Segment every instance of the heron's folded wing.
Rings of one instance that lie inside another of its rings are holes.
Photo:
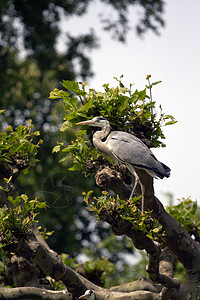
[[[129,163],[135,165],[146,165],[151,156],[149,150],[143,142],[137,139],[133,138],[133,136],[127,133],[121,132],[116,133],[115,135],[113,131],[113,134],[109,137],[108,144],[109,149],[115,157],[124,162]]]
[[[167,176],[166,172],[162,165],[155,157],[148,147],[140,140],[134,136],[128,133],[118,131],[120,132],[112,132],[109,137],[107,144],[113,156],[122,162],[126,164],[130,164],[134,167],[150,170],[154,172],[157,175],[162,178],[162,177]]]

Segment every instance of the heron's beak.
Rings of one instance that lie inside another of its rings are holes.
[[[78,125],[92,125],[93,124],[93,120],[89,120],[87,121],[83,121],[75,124]]]
[[[86,294],[82,295],[78,298],[81,299],[89,299],[89,295],[84,295]]]

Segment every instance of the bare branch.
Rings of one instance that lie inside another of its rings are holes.
[[[57,300],[71,300],[73,299],[72,294],[68,293],[68,291],[67,290],[59,291],[45,290],[41,288],[31,287],[18,287],[16,288],[0,288],[0,299],[14,299],[16,300],[27,299],[31,300],[32,299],[44,300],[48,299]]]
[[[155,293],[147,291],[143,291],[139,290],[140,291],[126,292],[117,292],[99,291],[95,291],[96,300],[106,300],[104,299],[111,300],[136,300],[134,299],[141,300],[161,300],[161,296],[159,293]]]
[[[69,292],[71,292],[74,296],[78,297],[84,293],[88,289],[96,290],[100,289],[100,288],[86,279],[63,263],[60,256],[55,252],[46,248],[42,243],[36,240],[31,231],[29,231],[29,238],[27,242],[26,240],[27,245],[32,251],[34,253],[34,257],[37,264],[48,274],[57,281],[61,280],[66,286]]]
[[[116,286],[110,288],[109,291],[123,292],[127,292],[125,293],[141,290],[150,291],[154,293],[160,293],[162,289],[162,286],[159,284],[157,284],[153,283],[145,278],[140,278],[138,280],[126,283]]]
[[[106,300],[104,299],[111,300],[136,300],[134,299],[141,300],[161,300],[161,296],[160,293],[156,293],[143,290],[142,292],[142,290],[127,292],[119,292],[115,291],[105,290],[101,289],[103,290],[100,290],[93,292],[96,300]]]
[[[165,259],[163,256],[161,257],[157,255],[151,254],[148,255],[149,259],[147,269],[147,271],[149,274],[150,279],[154,282],[160,283],[161,284],[169,289],[173,288],[177,288],[176,289],[180,287],[180,281],[176,278],[172,278],[173,276],[172,267],[173,269],[173,263],[168,261],[167,263]],[[164,273],[164,272],[168,274],[168,276],[165,274]]]

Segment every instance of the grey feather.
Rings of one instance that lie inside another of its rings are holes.
[[[125,132],[119,131],[115,131],[110,133],[108,137],[106,143],[109,149],[112,154],[112,156],[124,163],[132,165],[133,167],[146,170],[151,176],[156,177],[162,178],[170,176],[170,169],[162,163],[158,161],[154,155],[148,147],[139,139],[133,135]]]

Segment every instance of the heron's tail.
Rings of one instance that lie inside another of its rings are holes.
[[[165,171],[166,171],[164,175],[163,173],[164,176],[162,177],[169,177],[170,175],[170,173],[171,169],[163,163],[161,162],[160,162]]]

